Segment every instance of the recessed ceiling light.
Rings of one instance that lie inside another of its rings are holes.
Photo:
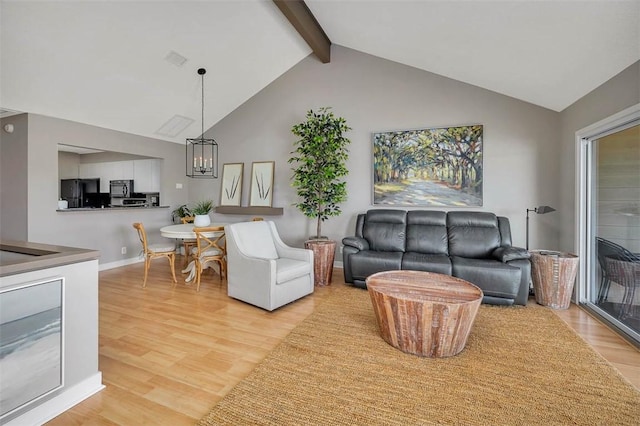
[[[170,51],[165,58],[165,60],[172,64],[177,66],[180,67],[184,65],[184,64],[187,60],[187,58],[174,51]]]
[[[155,133],[164,136],[175,137],[183,131],[190,125],[194,122],[194,119],[178,115],[175,115],[156,131]]]

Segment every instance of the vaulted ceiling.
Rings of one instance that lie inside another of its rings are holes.
[[[187,137],[199,136],[201,125],[201,79],[196,69],[206,67],[204,128],[208,129],[313,51],[271,0],[149,1],[34,1],[0,0],[0,109],[36,113],[179,143]],[[543,1],[371,0],[306,0],[306,4],[333,43],[456,79],[548,108],[559,112],[640,58],[640,0]]]

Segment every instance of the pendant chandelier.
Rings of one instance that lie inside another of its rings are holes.
[[[202,121],[201,134],[199,138],[191,139],[186,139],[186,176],[193,178],[218,178],[218,144],[213,138],[204,138],[204,75],[207,69],[201,68],[196,71],[202,77]]]

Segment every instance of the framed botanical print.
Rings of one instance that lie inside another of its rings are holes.
[[[242,190],[242,186],[244,163],[226,163],[223,165],[222,176],[220,206],[241,206]]]
[[[263,206],[272,207],[274,171],[275,161],[267,161],[265,162],[253,162],[252,165],[251,177],[250,196],[249,206]]]

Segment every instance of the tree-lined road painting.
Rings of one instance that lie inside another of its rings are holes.
[[[482,206],[482,145],[483,125],[374,133],[374,204],[430,206]]]

